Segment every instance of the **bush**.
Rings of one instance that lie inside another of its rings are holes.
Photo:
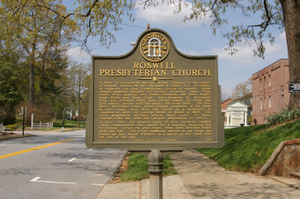
[[[266,118],[267,119],[269,124],[271,125],[278,124],[276,123],[280,124],[280,123],[289,121],[294,120],[297,118],[300,118],[300,110],[298,109],[285,109],[278,113],[275,113],[271,115]]]
[[[14,124],[16,121],[16,117],[12,116],[13,117],[8,117],[3,120],[3,124],[5,125]]]
[[[12,124],[5,126],[8,128],[12,131],[14,131],[20,127],[20,126],[17,122],[16,124]]]
[[[16,123],[15,110],[13,109],[11,109],[11,107],[7,105],[3,105],[5,106],[0,106],[0,123],[2,120],[4,125],[12,124]]]
[[[73,119],[74,121],[78,121],[78,116],[74,116]],[[80,116],[80,121],[84,121],[84,117],[82,116]]]
[[[252,115],[249,116],[248,114],[247,119],[247,123],[250,124],[251,124],[252,120]]]

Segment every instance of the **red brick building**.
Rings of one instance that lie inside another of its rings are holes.
[[[281,59],[276,62],[268,66],[263,69],[252,75],[252,95],[253,101],[252,103],[253,107],[252,112],[253,110],[253,115],[252,124],[263,124],[267,122],[266,117],[276,112],[278,112],[285,108],[288,105],[290,96],[288,85],[289,85],[289,63],[288,59]]]

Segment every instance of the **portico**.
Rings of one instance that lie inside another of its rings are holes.
[[[227,110],[225,115],[227,119],[227,122],[225,126],[239,126],[242,124],[244,124],[244,126],[247,126],[247,119],[248,105],[244,104],[245,103],[238,101],[236,101],[227,105]]]

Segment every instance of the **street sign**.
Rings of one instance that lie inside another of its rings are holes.
[[[176,48],[170,36],[161,29],[152,29],[142,33],[132,50],[127,54],[120,56],[92,56],[92,83],[90,88],[89,105],[89,112],[86,133],[86,144],[88,148],[126,148],[131,151],[142,151],[156,149],[163,151],[180,150],[184,148],[209,148],[222,147],[224,143],[224,120],[221,112],[220,87],[218,83],[218,63],[217,56],[189,56],[182,53]]]
[[[298,84],[289,84],[289,92],[292,93],[300,93],[300,83],[296,83]]]
[[[21,107],[21,114],[26,116],[27,114],[27,107]]]

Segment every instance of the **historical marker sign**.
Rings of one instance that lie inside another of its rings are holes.
[[[90,148],[126,148],[130,150],[141,151],[156,149],[163,151],[178,150],[195,147],[206,148],[221,147],[224,143],[224,123],[220,107],[220,87],[218,83],[218,73],[217,56],[187,56],[178,51],[169,35],[160,29],[153,29],[142,33],[132,51],[123,56],[92,56],[92,84],[90,90],[90,103],[86,135],[86,145]]]

